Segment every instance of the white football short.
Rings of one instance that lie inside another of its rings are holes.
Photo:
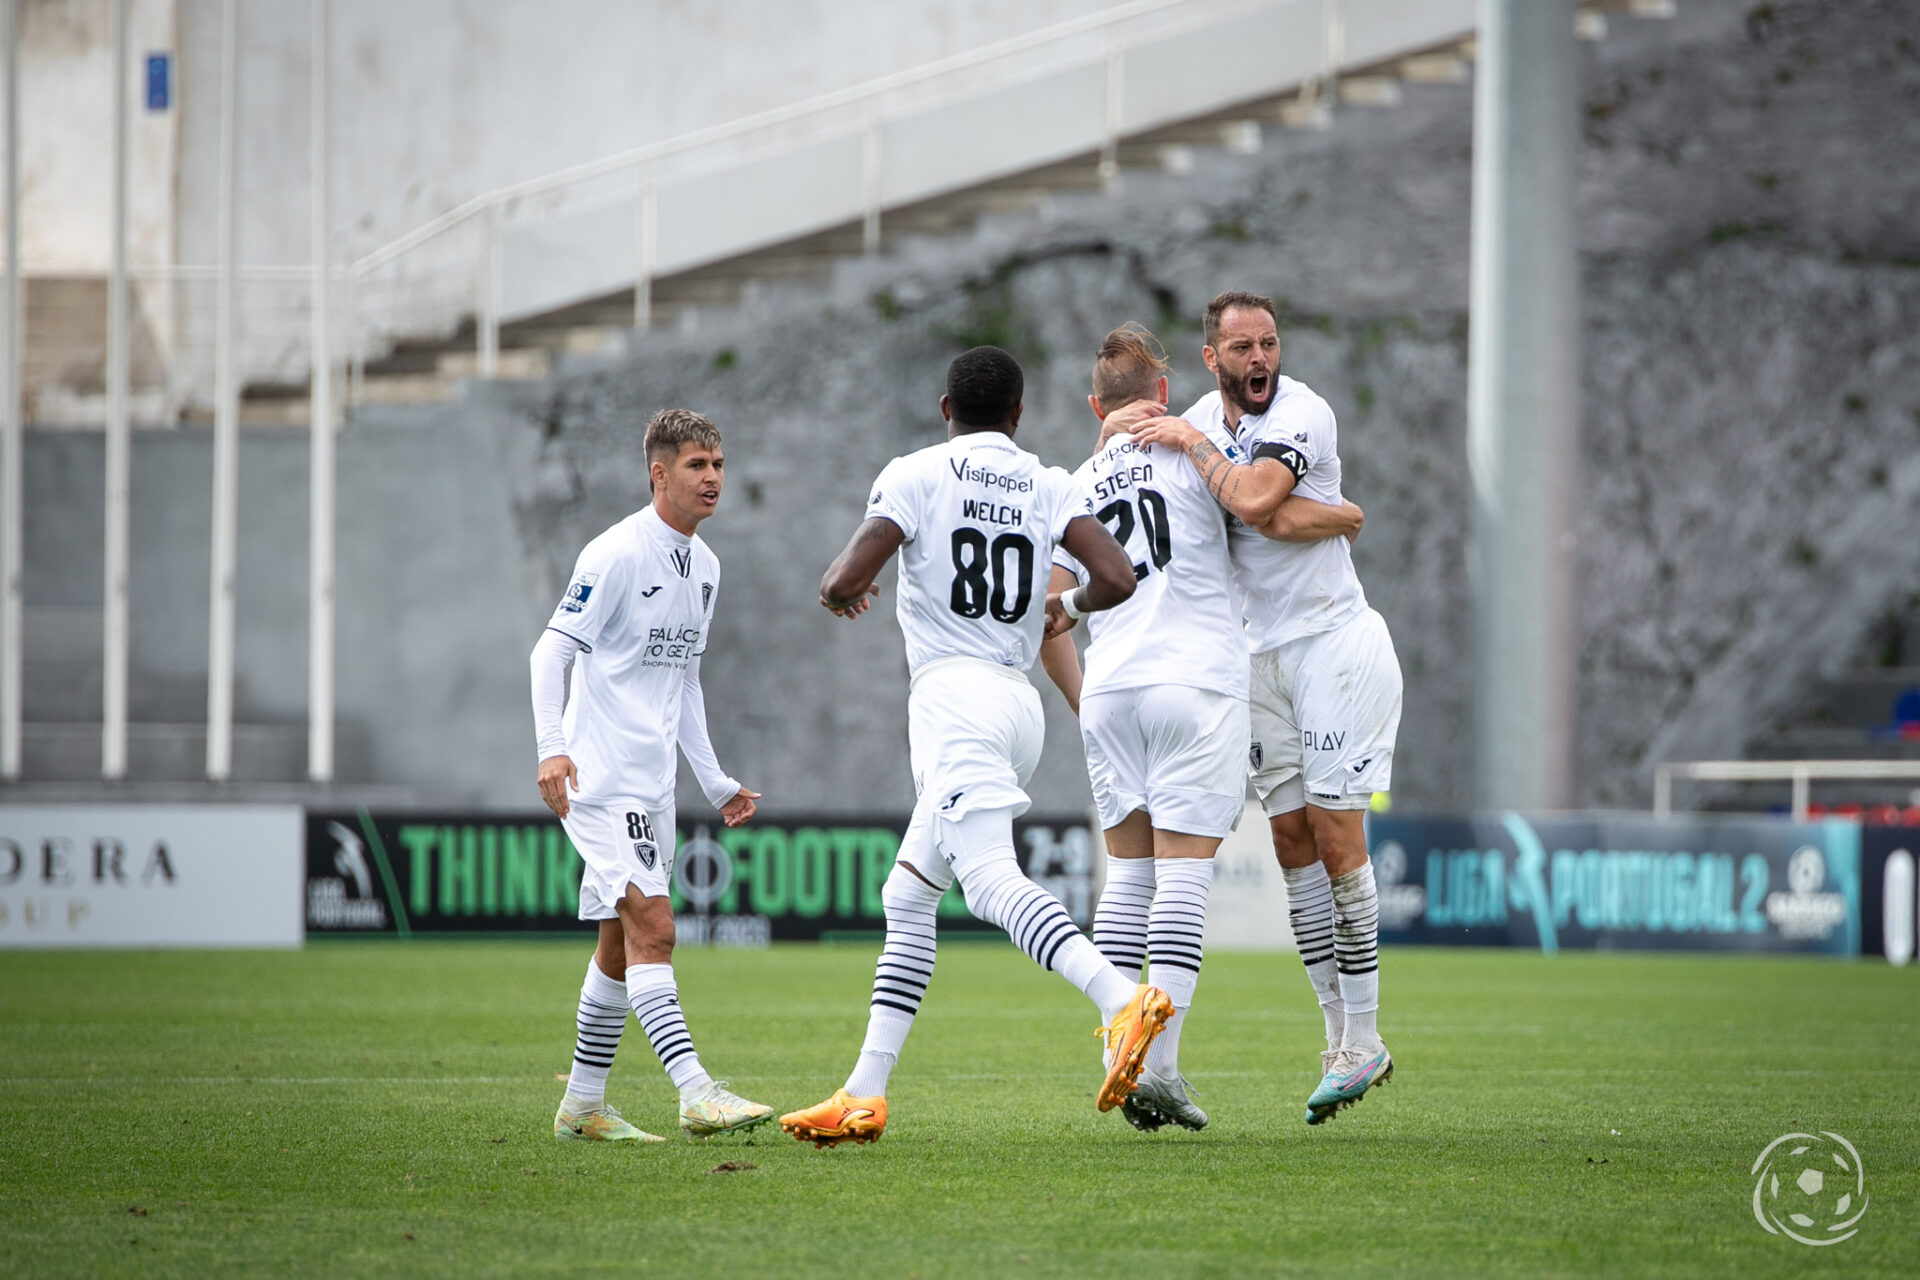
[[[617,919],[616,905],[625,895],[628,883],[637,886],[644,897],[668,897],[676,839],[676,815],[673,803],[649,805],[629,801],[603,805],[574,802],[562,824],[585,865],[580,887],[578,917],[582,920]]]
[[[1185,686],[1161,685],[1083,694],[1078,716],[1101,827],[1111,829],[1136,809],[1145,809],[1155,830],[1222,838],[1233,828],[1244,803],[1246,775],[1242,745],[1249,740],[1250,724],[1247,702],[1222,693]]]
[[[1392,758],[1402,706],[1402,677],[1387,627],[1379,612],[1369,608],[1335,631],[1304,637],[1253,655],[1249,762],[1256,791],[1268,816],[1291,812],[1308,804],[1327,810],[1366,809],[1373,792],[1390,790]]]
[[[909,756],[918,798],[914,817],[898,855],[938,887],[947,883],[953,874],[933,845],[931,817],[956,818],[980,809],[1010,809],[1015,817],[1027,810],[1031,801],[1024,789],[1038,762],[1044,737],[1044,719],[1039,695],[1023,673],[983,660],[953,656],[929,663],[914,674],[909,701]]]

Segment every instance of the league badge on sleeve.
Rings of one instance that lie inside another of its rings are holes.
[[[581,613],[585,607],[600,576],[596,573],[580,573],[569,586],[561,605],[562,610],[571,613]]]

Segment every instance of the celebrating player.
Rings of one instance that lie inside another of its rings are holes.
[[[740,1098],[703,1070],[682,1014],[671,959],[675,931],[668,893],[674,847],[676,746],[686,755],[706,796],[730,827],[749,820],[759,796],[722,772],[709,739],[700,676],[719,578],[718,559],[694,531],[715,509],[724,480],[720,433],[704,416],[675,408],[654,415],[643,438],[652,491],[652,503],[594,538],[580,554],[571,583],[531,655],[533,703],[539,750],[538,787],[585,863],[579,898],[579,918],[600,922],[596,949],[587,971],[577,1010],[578,1037],[568,1087],[554,1120],[555,1137],[619,1141],[660,1140],[628,1124],[604,1098],[607,1078],[630,1006],[680,1095],[680,1127],[693,1138],[752,1128],[771,1119],[771,1108]]]
[[[1244,745],[1248,740],[1248,656],[1232,588],[1227,529],[1220,508],[1195,471],[1167,446],[1141,445],[1125,434],[1110,438],[1074,475],[1130,558],[1138,585],[1131,600],[1090,618],[1085,680],[1070,637],[1064,632],[1044,642],[1041,661],[1079,716],[1090,777],[1108,851],[1105,886],[1095,915],[1094,943],[1124,973],[1137,973],[1150,955],[1149,981],[1167,991],[1175,1008],[1122,1111],[1135,1127],[1151,1131],[1170,1121],[1196,1131],[1208,1123],[1178,1069],[1178,1038],[1197,987],[1213,856],[1240,813],[1245,786]],[[1098,419],[1136,400],[1167,403],[1166,361],[1152,333],[1131,323],[1107,335],[1096,355],[1089,404]],[[1312,537],[1334,536],[1356,526],[1357,510],[1289,498],[1290,515],[1312,526]],[[1055,549],[1053,590],[1078,586],[1083,571],[1064,547]]]
[[[1229,549],[1243,598],[1253,673],[1250,762],[1287,885],[1293,931],[1324,1016],[1327,1043],[1320,1082],[1307,1101],[1306,1121],[1318,1125],[1392,1076],[1393,1062],[1378,1034],[1377,895],[1362,825],[1372,792],[1388,790],[1402,695],[1401,674],[1384,619],[1366,603],[1345,537],[1301,543],[1281,540],[1271,526],[1292,493],[1330,505],[1341,502],[1336,423],[1329,405],[1302,383],[1280,375],[1277,327],[1271,300],[1248,292],[1216,295],[1205,310],[1203,358],[1219,385],[1179,418],[1153,416],[1150,408],[1110,418],[1108,429],[1132,429],[1134,441],[1182,450],[1215,499],[1234,517]]]
[[[1135,590],[1133,569],[1069,475],[1015,446],[1024,376],[1012,356],[995,347],[976,347],[953,360],[940,406],[949,426],[949,441],[891,461],[868,497],[867,517],[824,577],[820,603],[842,617],[856,617],[867,610],[875,577],[897,550],[901,553],[899,618],[910,669],[909,748],[918,799],[896,863],[882,891],[888,932],[877,965],[866,1040],[846,1085],[819,1105],[781,1117],[786,1132],[820,1146],[876,1140],[886,1125],[885,1087],[933,971],[936,904],[957,876],[973,914],[1004,929],[1031,959],[1069,980],[1097,1005],[1104,1020],[1109,1064],[1096,1105],[1104,1112],[1125,1100],[1171,1007],[1165,992],[1122,975],[1076,927],[1059,902],[1024,876],[1013,849],[1012,822],[1030,803],[1024,788],[1038,760],[1044,734],[1040,699],[1026,677],[1045,628],[1058,631],[1073,617],[1121,603]],[[1088,583],[1059,596],[1035,590],[1058,542],[1086,568]]]

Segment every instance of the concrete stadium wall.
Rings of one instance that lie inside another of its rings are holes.
[[[1408,683],[1394,794],[1400,808],[1461,808],[1468,787],[1465,382],[1470,105],[1466,89],[1420,89],[1395,113],[1344,113],[1330,133],[1271,137],[1257,157],[1204,154],[1185,177],[1129,173],[1124,198],[1061,197],[1045,219],[1007,221],[843,267],[829,289],[772,290],[741,311],[703,314],[695,332],[649,335],[623,363],[564,372],[547,386],[479,388],[462,404],[363,418],[341,440],[341,714],[371,746],[346,780],[416,782],[505,807],[530,801],[524,655],[582,543],[646,499],[637,430],[654,409],[683,403],[710,413],[728,436],[729,489],[706,533],[726,566],[706,684],[722,762],[785,812],[848,812],[906,804],[905,669],[888,591],[869,618],[839,623],[815,604],[818,576],[858,520],[868,482],[888,458],[938,438],[937,397],[946,360],[977,340],[1009,346],[1029,372],[1022,443],[1063,466],[1084,457],[1093,426],[1083,401],[1089,355],[1106,329],[1131,317],[1159,328],[1174,356],[1177,402],[1204,390],[1196,317],[1221,287],[1270,290],[1282,308],[1286,368],[1327,396],[1339,416],[1349,495],[1369,512],[1355,562],[1392,630]],[[1888,113],[1887,102],[1920,102],[1920,15],[1894,0],[1776,3],[1762,20],[1731,0],[1699,0],[1672,23],[1627,24],[1584,54],[1581,237],[1585,283],[1580,629],[1581,803],[1644,805],[1658,759],[1736,754],[1817,676],[1845,666],[1884,607],[1920,583],[1920,354],[1911,337],[1920,326],[1920,171],[1885,160],[1920,143],[1920,113]],[[242,712],[296,714],[304,698],[304,441],[251,434],[242,452]],[[135,661],[146,670],[204,671],[206,440],[188,433],[143,440],[136,456]],[[32,440],[28,602],[98,600],[97,440],[39,435]],[[1070,809],[1088,794],[1072,721],[1050,692],[1048,749],[1032,791],[1043,809]]]

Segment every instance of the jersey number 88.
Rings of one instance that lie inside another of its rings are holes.
[[[953,530],[951,545],[955,574],[950,593],[951,611],[964,618],[978,618],[990,613],[995,620],[1012,624],[1023,618],[1031,602],[1034,570],[1034,546],[1030,539],[1019,533],[1002,533],[989,544],[984,531],[964,526]],[[1015,593],[1010,605],[1007,598],[1009,552],[1012,556]]]

